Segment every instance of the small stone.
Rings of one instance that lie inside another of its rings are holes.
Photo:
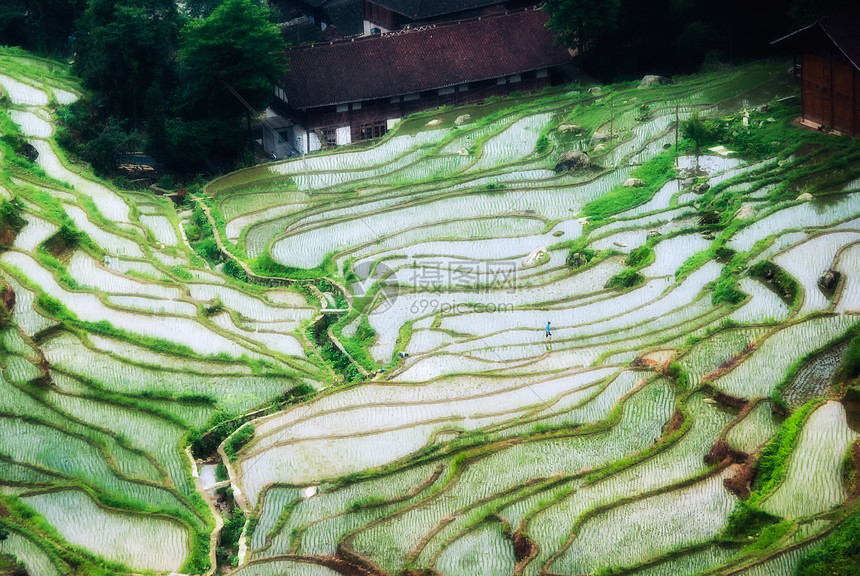
[[[619,240],[617,240],[612,243],[615,245],[615,246],[623,248],[627,247],[627,246],[626,242]]]
[[[606,150],[607,147],[605,143],[601,143],[594,147],[592,151],[595,152],[600,152]]]
[[[623,183],[623,187],[627,188],[636,187],[641,187],[645,185],[644,181],[638,178],[629,178]]]
[[[808,201],[813,200],[813,196],[809,193],[808,192],[804,192],[798,196],[796,200],[799,201]]]
[[[703,183],[698,183],[692,186],[690,190],[694,193],[698,195],[703,194],[708,191],[710,187],[708,183],[702,182]]]
[[[462,125],[472,118],[469,114],[463,114],[465,115],[458,116],[455,121],[455,125],[459,126]]]
[[[589,95],[596,96],[600,96],[602,93],[602,88],[598,86],[593,86],[595,87],[590,87],[587,91]]]
[[[661,236],[660,232],[656,230],[651,230],[647,232],[646,237],[647,238],[649,239],[654,238]]]
[[[461,156],[468,156],[469,154],[468,150],[465,148],[460,148],[457,153]]]
[[[426,126],[436,126],[442,123],[442,120],[440,119],[433,119],[426,123]]]
[[[576,124],[563,124],[558,127],[559,132],[566,132],[580,130],[580,126]]]

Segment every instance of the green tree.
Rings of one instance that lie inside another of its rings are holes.
[[[616,28],[622,0],[547,0],[544,9],[550,16],[548,27],[555,31],[564,45],[577,48],[581,54],[586,53],[596,41]]]
[[[227,0],[204,19],[190,21],[181,33],[181,59],[189,78],[188,105],[196,105],[204,118],[240,117],[248,112],[233,90],[252,107],[261,108],[268,104],[273,94],[273,86],[284,73],[286,65],[286,47],[277,27],[269,21],[269,7],[252,0]]]
[[[0,542],[1,542],[7,539],[10,533],[1,526],[0,527]]]
[[[176,40],[180,24],[179,15],[174,0],[90,0],[87,10],[79,21],[75,47],[76,51],[75,70],[82,78],[86,86],[98,92],[103,99],[109,113],[132,120],[132,126],[137,129],[143,110],[143,94],[153,83],[170,75]]]
[[[13,45],[40,52],[54,53],[67,51],[75,21],[82,15],[86,6],[86,0],[0,0],[0,45]]]
[[[82,149],[84,157],[98,173],[109,174],[114,172],[116,168],[116,154],[130,152],[139,146],[139,140],[136,133],[127,133],[124,127],[125,121],[118,121],[114,117],[110,117],[98,136],[87,142]]]

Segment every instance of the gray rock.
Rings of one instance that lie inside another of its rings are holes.
[[[598,96],[602,94],[602,88],[598,86],[596,86],[588,89],[588,94],[594,96]]]
[[[581,252],[577,252],[569,256],[567,260],[568,265],[578,268],[588,263],[588,261],[585,255]]]
[[[465,123],[472,118],[469,114],[463,114],[465,115],[458,116],[455,121],[455,125],[459,126]]]
[[[558,130],[561,132],[575,131],[580,130],[580,126],[576,124],[563,124],[558,127]]]
[[[611,136],[603,132],[595,131],[592,135],[590,142],[590,146],[594,146],[601,143],[608,141],[611,137]]]
[[[655,238],[662,236],[660,232],[656,230],[651,230],[647,232],[646,236],[648,239]]]
[[[739,210],[735,214],[735,219],[743,221],[751,219],[755,217],[756,212],[754,208],[751,204],[743,204]]]
[[[820,288],[825,291],[831,291],[835,289],[841,277],[840,271],[832,270],[828,270],[825,274],[820,277],[817,282],[819,287]]]
[[[644,181],[638,178],[628,178],[623,184],[623,186],[628,188],[633,187],[641,187],[645,185]]]
[[[690,190],[694,193],[699,195],[703,194],[709,190],[710,186],[706,182],[702,182],[696,184],[692,186]]]
[[[813,197],[810,193],[806,192],[798,196],[796,200],[799,201],[809,201],[813,199]]]
[[[638,88],[643,88],[652,86],[657,85],[667,84],[671,84],[674,82],[669,78],[657,75],[645,75],[642,79]]]
[[[573,150],[564,153],[559,159],[555,169],[577,170],[586,168],[590,166],[591,161],[587,154],[578,150]]]

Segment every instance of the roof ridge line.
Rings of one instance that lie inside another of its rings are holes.
[[[444,27],[444,28],[468,24],[479,21],[497,19],[524,14],[531,12],[540,12],[541,4],[512,11],[508,11],[498,14],[482,15],[464,19],[425,24],[420,26],[402,29],[381,34],[346,38],[336,40],[317,42],[288,49],[287,53],[295,51],[306,50],[326,46],[342,45],[365,41],[378,41],[382,39],[411,34]]]

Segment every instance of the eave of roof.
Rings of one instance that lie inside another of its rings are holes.
[[[849,22],[854,21],[860,28],[860,11],[852,13],[834,15],[827,18],[823,18],[771,42],[771,44],[780,44],[797,38],[811,31],[817,29],[826,36],[832,43],[849,61],[856,68],[860,71],[860,44],[852,47],[846,46],[846,37],[853,37],[856,43],[856,32],[845,35],[839,26],[846,25],[845,18],[849,21],[848,26],[854,30],[858,30]]]

